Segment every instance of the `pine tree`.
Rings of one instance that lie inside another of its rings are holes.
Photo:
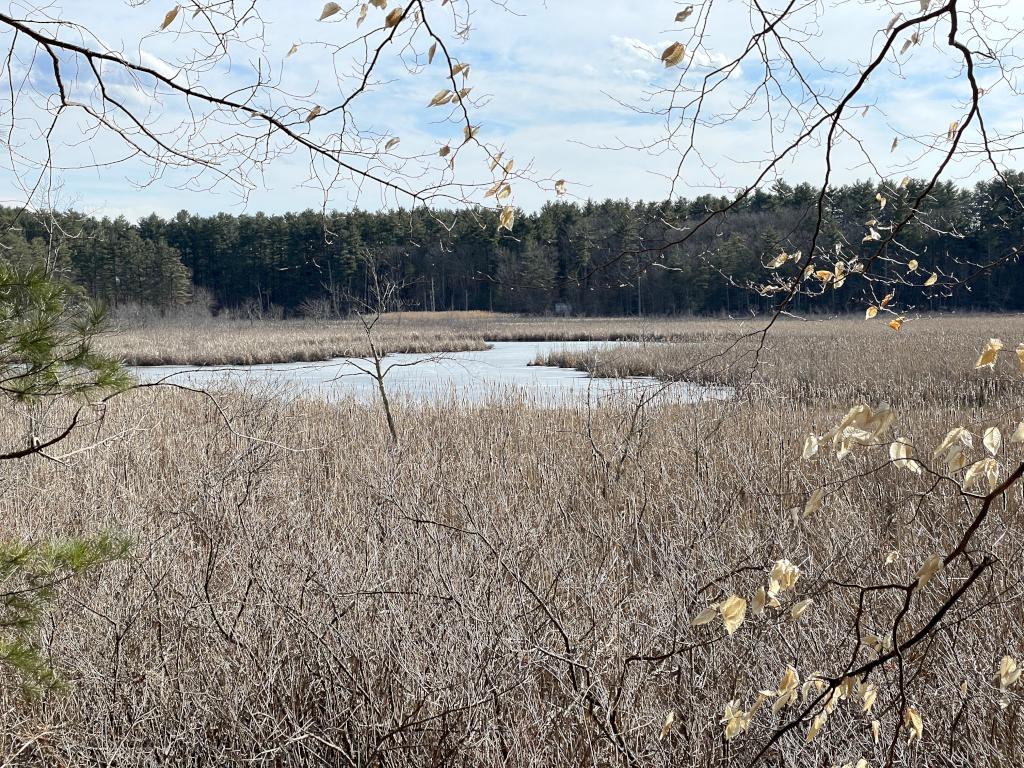
[[[129,380],[120,365],[95,352],[91,344],[101,326],[103,314],[83,301],[80,290],[51,276],[40,266],[21,268],[0,261],[0,398],[33,404],[59,397],[82,398],[127,386]],[[0,660],[19,675],[28,687],[46,686],[56,681],[39,640],[39,624],[59,585],[125,553],[125,544],[112,535],[87,538],[75,537],[35,541],[0,542]],[[71,433],[77,419],[72,419],[67,429],[53,437],[30,434],[26,446],[0,454],[0,461],[29,460]]]

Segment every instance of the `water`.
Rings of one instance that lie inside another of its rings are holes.
[[[660,383],[651,378],[607,379],[590,377],[579,371],[554,367],[528,365],[539,355],[555,349],[579,350],[595,346],[595,342],[556,342],[492,342],[487,350],[438,354],[395,354],[384,357],[385,383],[389,395],[420,400],[434,400],[454,397],[460,400],[477,402],[508,392],[520,392],[539,400],[552,402],[589,397],[595,399],[659,387]],[[138,366],[130,370],[142,382],[166,381],[204,389],[240,386],[263,385],[289,392],[333,399],[350,395],[368,398],[377,397],[376,381],[366,371],[372,370],[372,360],[360,358],[338,358],[320,362],[200,368],[183,366]],[[674,394],[689,400],[727,397],[729,393],[724,389],[677,383],[673,386]]]

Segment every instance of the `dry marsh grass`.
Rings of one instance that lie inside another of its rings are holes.
[[[819,320],[782,320],[773,327],[762,346],[760,337],[741,338],[765,326],[754,321],[738,323],[692,321],[689,327],[682,324],[670,343],[637,345],[606,345],[587,350],[554,350],[539,357],[534,363],[577,369],[601,377],[651,376],[661,379],[736,386],[746,385],[791,399],[842,402],[874,398],[876,402],[925,403],[958,407],[1001,401],[1024,401],[1024,381],[1016,377],[974,371],[971,366],[989,337],[1002,337],[1011,347],[1024,340],[1024,316],[1018,315],[928,316],[907,322],[898,334],[883,323],[850,318]]]
[[[798,708],[760,711],[744,734],[726,742],[720,721],[729,700],[750,706],[761,689],[775,690],[788,664],[807,678],[843,669],[850,658],[857,607],[850,584],[908,582],[930,553],[945,551],[961,536],[971,505],[950,484],[891,466],[884,445],[808,462],[799,458],[805,435],[832,427],[851,404],[837,395],[845,387],[875,404],[892,394],[887,380],[864,375],[874,348],[871,338],[823,359],[812,345],[789,342],[790,366],[832,366],[830,394],[784,402],[763,388],[731,402],[650,405],[637,415],[632,401],[551,409],[509,396],[474,408],[453,402],[396,405],[400,444],[391,448],[380,410],[348,400],[333,404],[239,393],[218,398],[165,388],[127,393],[108,404],[102,423],[74,433],[60,462],[38,458],[10,464],[0,484],[0,509],[11,536],[28,538],[119,530],[134,540],[130,558],[65,588],[41,635],[66,688],[23,699],[12,684],[0,686],[4,750],[25,764],[212,765],[742,766]],[[870,717],[856,701],[841,701],[819,737],[806,743],[807,723],[783,737],[765,764],[816,768],[868,760],[871,765],[1014,766],[1024,761],[1022,697],[994,679],[1002,655],[1024,653],[1024,588],[1019,517],[1002,503],[979,532],[998,562],[945,617],[926,644],[872,673],[880,693]],[[930,449],[954,421],[973,428],[1021,419],[1021,400],[981,410],[968,372],[977,351],[944,334],[930,353],[944,362],[946,400],[939,406],[908,398],[893,430]],[[733,593],[751,596],[780,557],[798,563],[804,573],[780,609],[752,616],[731,636],[717,622],[693,628],[693,617]],[[959,564],[937,574],[906,616],[906,632],[915,631],[966,578],[968,570]],[[899,606],[897,596],[881,591],[867,602],[863,628],[881,631]],[[909,703],[923,714],[921,743],[908,746],[902,713]],[[824,482],[829,492],[819,512],[804,521],[798,513],[811,491]],[[16,413],[4,412],[0,432],[15,439],[25,427]],[[797,622],[790,606],[810,597],[815,603]]]
[[[178,321],[116,324],[98,345],[103,352],[134,365],[236,365],[318,361],[338,357],[367,357],[369,350],[362,325],[356,319],[335,321],[287,320],[246,321],[217,318],[190,322]],[[387,353],[459,352],[486,348],[486,341],[573,341],[660,340],[673,338],[688,327],[687,321],[660,319],[554,319],[479,312],[417,312],[383,314],[375,329],[375,342]]]

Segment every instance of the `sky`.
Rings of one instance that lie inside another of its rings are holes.
[[[673,20],[686,5],[665,0],[640,3],[584,0],[456,0],[451,5],[429,0],[426,19],[442,34],[455,60],[470,64],[471,116],[490,152],[515,161],[510,203],[531,211],[556,198],[555,181],[564,179],[568,199],[644,199],[733,193],[756,182],[767,161],[818,115],[797,78],[782,66],[768,96],[758,90],[765,73],[757,57],[743,60],[706,99],[689,154],[677,118],[692,118],[693,109],[680,110],[708,75],[741,53],[754,24],[748,3],[735,0],[700,6],[681,24]],[[45,142],[56,90],[51,67],[22,42],[5,77],[24,85],[0,178],[6,204],[26,198],[105,215],[173,215],[176,211],[274,213],[313,208],[372,210],[410,205],[411,199],[370,182],[354,183],[285,142],[270,143],[281,155],[259,166],[245,165],[246,184],[218,180],[218,171],[160,167],[158,171],[81,110],[67,110]],[[370,6],[363,26],[356,27],[359,3],[342,3],[343,10],[320,22],[321,0],[257,2],[262,18],[243,25],[239,40],[211,66],[186,72],[208,43],[186,5],[165,31],[157,30],[173,3],[69,0],[51,5],[11,1],[14,16],[77,22],[60,36],[114,51],[215,95],[244,93],[258,66],[276,85],[259,96],[261,105],[294,110],[293,118],[311,140],[331,143],[341,124],[336,112],[304,124],[301,117],[316,105],[327,111],[352,92],[366,34],[371,49],[382,40],[385,11]],[[922,28],[916,44],[905,34],[884,65],[850,103],[831,163],[834,182],[929,175],[939,161],[950,122],[963,119],[968,89],[957,53],[944,44],[949,24],[942,20]],[[423,30],[383,46],[376,82],[354,101],[350,116],[362,133],[362,144],[345,143],[349,150],[363,151],[397,137],[401,141],[374,170],[409,188],[453,180],[436,151],[443,145],[459,146],[462,130],[443,108],[427,108],[430,98],[446,85],[440,60],[426,67]],[[800,6],[784,30],[786,46],[814,90],[828,100],[845,91],[882,44],[884,28],[896,13],[918,14],[922,0],[905,3],[828,1]],[[217,154],[223,170],[235,168],[223,151],[239,144],[237,123],[204,121],[198,134],[186,103],[166,95],[155,99],[145,82],[134,82],[110,64],[102,70],[114,97],[180,146]],[[985,121],[992,134],[1011,135],[1022,128],[1015,80],[981,67]],[[966,14],[960,35],[975,48],[972,29],[983,24],[989,45],[1002,43],[1007,28],[1024,20],[1024,1],[977,3]],[[453,197],[494,206],[482,193],[497,179],[483,150],[468,146],[458,152],[454,179],[470,186],[443,188]],[[820,132],[760,181],[820,182],[826,161]],[[62,63],[70,95],[96,107],[94,82],[83,61],[69,55]],[[950,177],[964,184],[993,174],[977,154],[951,166]],[[660,52],[678,40],[688,52],[679,66],[664,67]],[[49,146],[58,168],[40,177],[37,165]],[[454,39],[451,31],[469,26],[466,40]],[[998,162],[1013,167],[1017,158],[1009,151]],[[785,109],[787,100],[802,103],[799,111]],[[674,103],[671,121],[660,111]],[[664,142],[674,127],[677,141]],[[1,112],[9,123],[9,101]]]

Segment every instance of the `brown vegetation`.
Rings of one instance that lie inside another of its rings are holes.
[[[133,365],[236,365],[318,361],[338,357],[365,357],[370,355],[362,325],[355,319],[331,321],[291,320],[240,320],[216,319],[139,323],[121,322],[99,345],[104,352]],[[486,341],[582,341],[651,340],[672,338],[690,326],[687,321],[660,319],[558,319],[479,312],[397,312],[383,315],[374,330],[384,353],[458,352],[486,348]]]
[[[908,582],[926,558],[958,541],[975,505],[951,482],[891,466],[884,444],[837,461],[825,447],[817,461],[800,460],[804,437],[833,427],[852,402],[838,394],[857,392],[868,403],[894,399],[894,388],[924,381],[917,397],[903,396],[893,433],[912,438],[926,464],[952,422],[980,431],[979,391],[990,393],[984,412],[1006,429],[1021,418],[1021,391],[979,384],[996,376],[970,370],[977,351],[966,338],[983,327],[981,320],[932,334],[908,325],[904,335],[878,336],[866,324],[830,340],[789,325],[771,346],[766,375],[787,383],[791,371],[820,371],[784,399],[759,386],[735,401],[691,406],[655,403],[637,415],[631,402],[544,410],[510,397],[481,406],[396,404],[400,444],[392,447],[381,412],[355,402],[283,401],[247,393],[220,397],[163,388],[133,392],[110,401],[101,425],[74,433],[55,462],[38,457],[9,466],[0,505],[10,535],[29,538],[117,529],[134,540],[131,557],[87,583],[67,586],[43,638],[67,685],[34,698],[23,698],[3,684],[4,750],[37,764],[538,765],[743,765],[795,709],[772,715],[769,701],[741,736],[726,742],[720,720],[731,699],[750,707],[760,689],[774,690],[790,664],[805,683],[812,674],[840,671],[850,658],[853,584]],[[783,738],[769,762],[798,766],[839,765],[862,757],[883,766],[890,741],[898,765],[1018,765],[1023,758],[1020,696],[995,681],[1001,656],[1024,651],[1017,487],[982,528],[999,560],[948,615],[928,642],[872,674],[880,693],[870,716],[858,700],[842,701],[817,740],[805,743],[806,724]],[[804,574],[782,604],[727,635],[720,621],[693,628],[692,618],[733,592],[750,598],[780,557],[798,563]],[[967,570],[957,565],[937,574],[905,618],[910,633],[965,581]],[[899,600],[883,592],[866,603],[861,631],[883,631]],[[908,747],[902,712],[909,703],[924,719],[924,741]],[[817,514],[800,519],[808,494],[824,483],[827,494]],[[871,376],[902,350],[906,371]],[[790,619],[791,605],[809,597],[816,601],[798,621]],[[2,434],[20,435],[19,416],[5,413]],[[872,740],[871,719],[879,719],[880,742]]]
[[[663,379],[735,386],[752,386],[789,399],[842,403],[860,400],[967,407],[989,404],[993,397],[1024,400],[1024,382],[1020,378],[982,377],[968,367],[988,338],[1024,339],[1024,316],[1020,315],[930,316],[907,322],[898,333],[879,320],[870,322],[857,318],[810,320],[779,320],[764,340],[755,332],[764,327],[763,322],[692,321],[676,326],[672,344],[606,345],[587,350],[554,350],[538,357],[535,363],[576,369],[601,377],[649,376]]]

